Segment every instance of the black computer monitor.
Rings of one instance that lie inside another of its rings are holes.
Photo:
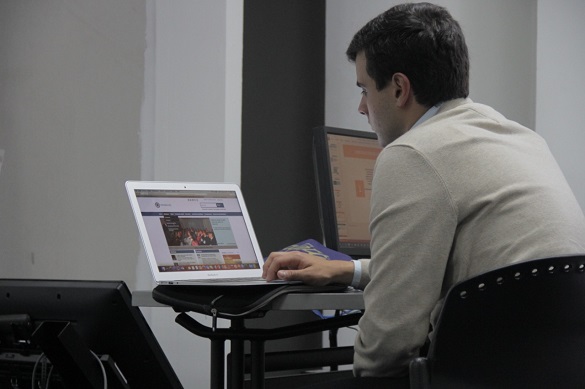
[[[131,306],[131,295],[125,283],[121,281],[26,280],[5,279],[0,281],[0,387],[13,387],[16,382],[20,387],[81,388],[104,388],[104,378],[109,388],[182,388],[181,384],[138,307]]]
[[[370,132],[322,126],[314,129],[314,158],[320,205],[321,224],[326,247],[342,252],[356,258],[366,258],[370,256],[370,242],[369,225],[370,201],[373,173],[375,162],[381,150],[375,134]]]

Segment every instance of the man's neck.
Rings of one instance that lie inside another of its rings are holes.
[[[405,127],[407,131],[414,127],[421,118],[430,108],[423,105],[421,105],[414,101],[411,105],[409,110],[406,112],[405,119]]]

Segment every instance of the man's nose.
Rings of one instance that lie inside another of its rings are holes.
[[[367,104],[365,103],[365,99],[366,98],[362,97],[358,106],[358,112],[363,115],[367,115],[368,111],[367,110]]]

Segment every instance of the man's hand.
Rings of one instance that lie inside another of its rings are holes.
[[[263,267],[263,277],[268,281],[272,281],[277,279],[284,280],[302,281],[303,283],[311,285],[319,285],[335,284],[350,285],[353,276],[354,266],[353,261],[330,260],[300,252],[274,252],[270,254]]]

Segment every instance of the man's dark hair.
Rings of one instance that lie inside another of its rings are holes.
[[[355,34],[346,52],[348,59],[354,63],[359,52],[365,52],[367,74],[375,81],[378,90],[384,89],[394,74],[399,72],[405,74],[410,80],[415,97],[418,103],[429,107],[456,98],[466,98],[469,94],[469,62],[467,46],[460,26],[445,8],[427,3],[409,3],[395,6],[370,21]]]

